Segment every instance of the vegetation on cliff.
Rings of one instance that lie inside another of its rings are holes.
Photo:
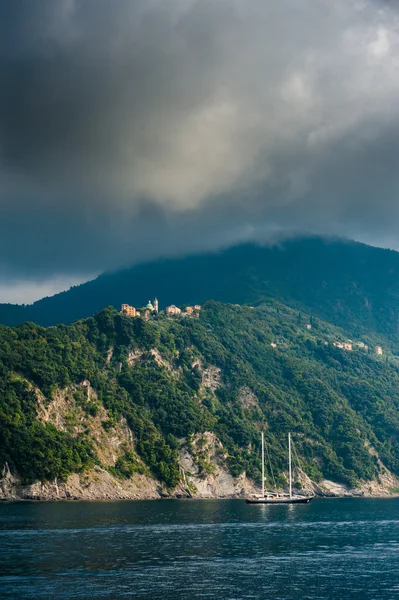
[[[47,326],[87,317],[109,305],[118,307],[125,302],[138,306],[145,305],[149,297],[159,297],[161,307],[174,303],[178,305],[200,303],[212,299],[223,302],[258,305],[271,298],[303,311],[311,311],[313,315],[344,328],[352,336],[366,331],[389,337],[399,351],[398,325],[399,313],[399,253],[344,240],[310,237],[303,239],[295,239],[273,246],[246,244],[220,251],[141,264],[122,271],[102,275],[94,280],[28,306],[0,305],[0,324],[13,325],[26,321],[31,321]]]
[[[334,347],[333,341],[344,338],[344,332],[312,317],[312,329],[306,328],[310,316],[273,301],[254,308],[211,302],[205,303],[199,319],[168,318],[161,313],[148,321],[123,316],[110,307],[89,318],[73,324],[44,328],[29,322],[13,328],[0,326],[0,467],[6,463],[27,482],[61,478],[101,462],[86,433],[62,431],[38,418],[39,403],[49,403],[56,392],[88,380],[96,394],[92,400],[77,390],[74,401],[89,415],[105,408],[110,418],[103,423],[104,430],[124,418],[133,434],[135,453],[127,452],[114,463],[113,472],[127,478],[145,465],[152,474],[171,488],[179,482],[178,450],[181,439],[207,431],[214,432],[223,445],[225,460],[231,473],[236,476],[245,471],[249,477],[259,481],[259,431],[264,429],[274,471],[282,482],[286,466],[286,433],[292,431],[306,473],[316,481],[324,477],[352,485],[358,480],[377,477],[381,467],[377,454],[387,468],[399,475],[399,370],[394,355],[376,357],[359,348],[349,353]]]

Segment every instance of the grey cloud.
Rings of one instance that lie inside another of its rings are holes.
[[[396,165],[399,154],[399,14],[393,2],[354,0],[123,0],[114,3],[104,0],[15,0],[0,4],[0,279],[23,279],[90,274],[152,257],[218,247],[246,239],[270,240],[299,231],[340,234],[398,248],[397,231],[399,177]]]

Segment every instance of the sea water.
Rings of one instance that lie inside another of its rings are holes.
[[[399,499],[316,499],[308,505],[277,506],[249,505],[239,500],[174,500],[152,501],[26,503],[0,504],[0,598],[20,600],[117,599],[167,599],[244,600],[265,599],[338,600],[350,598],[381,600],[399,598]]]

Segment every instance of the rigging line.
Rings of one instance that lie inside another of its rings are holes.
[[[274,485],[274,489],[277,490],[276,481],[275,479],[273,470],[269,453],[268,449],[268,445],[266,442],[265,447],[266,445],[266,451],[268,459],[270,470],[272,477]]]
[[[295,445],[292,440],[291,443],[294,454],[297,464],[298,469],[303,473],[304,473],[304,471],[301,465],[301,463],[299,459],[299,456],[296,449],[296,445]]]

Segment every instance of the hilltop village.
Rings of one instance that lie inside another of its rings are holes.
[[[332,344],[336,347],[347,351],[352,351],[354,347],[354,346],[361,349],[366,350],[364,351],[368,352],[370,347],[363,342],[352,342],[352,340],[348,340],[348,342],[340,342],[336,341]],[[381,346],[375,346],[374,351],[376,355],[380,356],[383,354],[383,350]]]
[[[351,352],[355,350],[361,350],[369,354],[373,353],[377,356],[381,357],[384,353],[382,346],[378,345],[371,347],[362,341],[354,341],[348,338],[346,341],[329,339],[329,340],[317,338],[317,342],[323,344],[327,346],[331,344],[332,346],[336,348],[347,352]],[[270,346],[275,349],[282,349],[287,344],[281,339],[276,339],[270,343]],[[312,329],[312,324],[306,322],[305,328],[309,333]]]
[[[159,302],[156,297],[153,302],[149,301],[145,307],[138,309],[128,304],[122,304],[120,314],[130,317],[141,317],[147,320],[151,317],[163,311],[159,311]],[[174,305],[166,306],[165,312],[168,317],[176,316],[185,317],[199,317],[201,306],[197,304],[192,306],[184,306],[180,308]]]
[[[147,320],[156,315],[163,312],[159,310],[159,302],[157,297],[151,303],[150,299],[145,307],[137,308],[128,304],[122,304],[120,314],[130,317],[139,318],[143,318]],[[201,310],[201,305],[196,305],[179,307],[173,304],[166,307],[164,311],[167,317],[181,317],[198,318]],[[355,348],[369,353],[372,349],[362,341],[353,342],[352,340],[342,341],[323,341],[326,346],[330,343],[335,347],[342,350],[352,352]],[[383,356],[383,351],[382,347],[377,345],[373,347],[374,353],[378,356]],[[276,340],[270,344],[272,348],[278,349],[282,345]],[[312,323],[305,323],[305,329],[309,331],[312,330]],[[255,309],[252,306],[248,308]],[[241,306],[237,304],[233,306]]]

